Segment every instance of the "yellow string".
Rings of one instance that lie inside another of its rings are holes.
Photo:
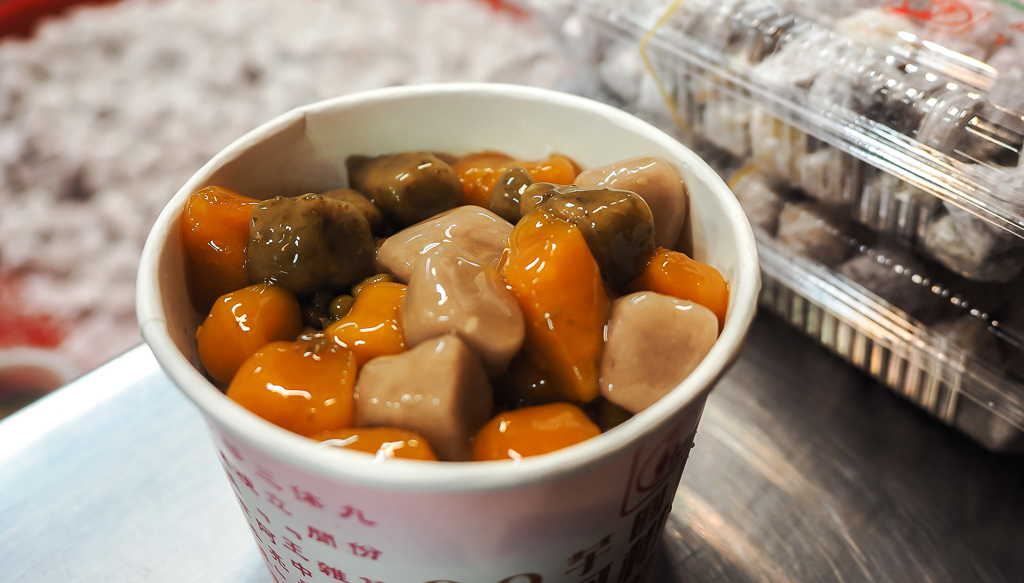
[[[669,94],[655,70],[648,53],[648,46],[659,28],[664,25],[669,18],[685,0],[674,0],[671,4],[668,9],[658,20],[653,27],[649,30],[641,41],[639,48],[641,57],[647,69],[654,81],[677,126],[684,132],[690,131],[690,126],[679,113],[675,102]]]

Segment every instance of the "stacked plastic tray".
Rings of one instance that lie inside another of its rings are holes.
[[[529,8],[555,25],[582,66],[570,89],[612,102],[677,133],[720,167],[752,221],[759,240],[764,281],[761,304],[929,412],[997,451],[1024,451],[1024,162],[1024,6],[1010,0],[555,0],[534,0]]]

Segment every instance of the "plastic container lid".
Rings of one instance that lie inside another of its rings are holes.
[[[651,51],[666,55],[715,79],[720,86],[751,96],[767,113],[1017,236],[1024,239],[1024,112],[1024,4],[1009,0],[852,0],[847,2],[800,0],[584,0],[571,5],[634,37],[643,38],[642,50],[649,66]],[[564,5],[560,0],[535,0],[548,9]],[[665,63],[650,71],[665,78]]]

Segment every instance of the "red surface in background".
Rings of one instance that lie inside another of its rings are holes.
[[[99,4],[110,3],[116,0],[0,0],[0,37],[9,36],[29,36],[38,22],[48,15],[59,14],[73,5],[82,4]]]
[[[56,317],[43,313],[31,313],[26,310],[20,299],[20,292],[16,280],[0,274],[0,348],[19,346],[33,346],[43,348],[52,348],[59,345],[67,334]]]
[[[7,36],[18,36],[25,37],[30,36],[37,24],[47,16],[59,14],[72,6],[80,4],[104,4],[116,2],[118,0],[0,0],[0,38]],[[503,0],[479,0],[498,10],[506,10],[515,14],[522,14],[520,9]]]

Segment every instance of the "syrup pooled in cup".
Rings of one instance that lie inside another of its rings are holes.
[[[583,171],[570,158],[556,153],[542,160],[520,160],[488,150],[459,158],[438,152],[404,152],[374,157],[352,156],[346,162],[353,187],[259,201],[220,187],[207,187],[190,195],[181,223],[190,297],[197,312],[209,314],[196,333],[204,372],[235,401],[267,421],[325,444],[388,458],[452,461],[513,460],[546,453],[590,439],[651,405],[685,379],[712,348],[724,323],[730,287],[718,271],[675,250],[688,214],[688,190],[676,168],[662,160],[645,156]]]

